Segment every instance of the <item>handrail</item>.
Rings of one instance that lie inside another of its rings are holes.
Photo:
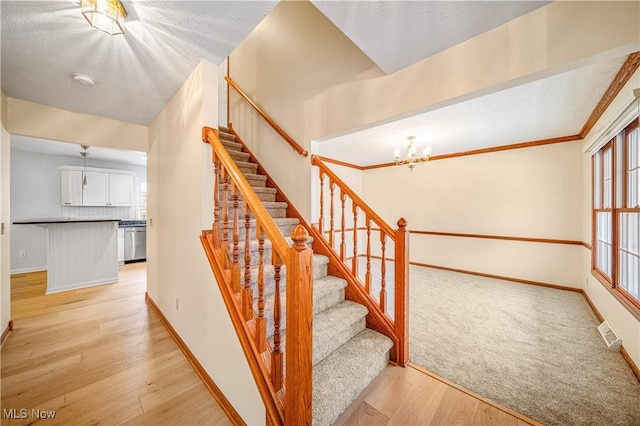
[[[265,406],[268,424],[311,424],[312,376],[312,319],[313,253],[306,245],[308,234],[304,226],[298,225],[291,235],[293,243],[291,247],[220,140],[216,129],[204,127],[202,140],[213,148],[214,178],[214,221],[211,231],[204,231],[201,240],[253,375]],[[264,259],[265,238],[271,242],[271,263],[273,267],[273,308],[266,307]],[[251,240],[258,242],[257,272],[252,272]],[[272,314],[273,340],[271,344],[267,340],[267,316]],[[286,278],[286,317],[281,308],[281,288]],[[288,339],[283,352],[281,322],[284,315]],[[243,254],[244,265],[240,264],[240,226],[244,232]],[[251,237],[251,217],[255,218],[255,237]],[[257,286],[257,300],[254,299],[254,286]],[[243,283],[240,268],[244,268]]]
[[[306,157],[308,156],[308,152],[304,149],[290,136],[263,110],[251,100],[247,94],[229,77],[225,75],[225,79],[230,86],[260,115],[264,118],[271,127],[300,155]]]
[[[409,360],[408,335],[408,310],[409,254],[409,233],[406,220],[402,217],[397,221],[398,229],[394,230],[333,172],[325,165],[321,159],[314,155],[311,160],[311,164],[318,167],[320,174],[320,215],[317,229],[312,232],[314,239],[319,238],[328,250],[327,255],[339,264],[335,268],[339,269],[346,277],[348,284],[346,292],[366,304],[372,316],[366,320],[368,324],[394,341],[392,357],[399,365],[405,366]],[[371,254],[371,230],[379,232],[380,265],[379,286],[374,281],[374,274],[371,269],[371,259],[377,257]],[[393,307],[393,317],[389,316],[390,308],[387,304],[386,277],[386,261],[394,262],[393,285],[394,302]],[[324,177],[329,177],[329,216],[330,226],[328,239],[324,231],[324,209],[326,200],[324,198]],[[348,197],[351,202],[350,222],[352,237],[353,256],[347,256],[346,234],[348,229],[346,221],[345,205]],[[363,282],[359,277],[358,253],[360,244],[366,246],[366,271]],[[338,228],[334,228],[334,200],[338,194],[338,206],[340,221]],[[385,258],[387,239],[393,243],[393,257]],[[358,231],[366,231],[364,244],[358,241]],[[333,239],[336,233],[340,234],[340,243]],[[374,288],[380,292],[374,296]],[[359,225],[363,220],[364,215],[364,227]],[[335,189],[336,185],[339,190],[337,195]],[[336,242],[340,247],[336,250]],[[377,227],[371,226],[372,221]]]
[[[328,176],[353,200],[358,204],[361,209],[371,217],[374,221],[378,223],[381,229],[389,236],[393,236],[395,231],[372,209],[368,206],[366,202],[359,197],[353,190],[332,171],[330,170],[318,156],[312,154],[311,164],[320,168],[324,174]]]
[[[234,161],[223,146],[220,140],[216,129],[205,127],[203,130],[203,139],[212,146],[220,162],[229,173],[230,178],[234,181],[243,197],[255,215],[256,219],[260,221],[261,228],[268,236],[272,244],[272,249],[274,249],[282,256],[286,256],[290,246],[275,223],[271,218],[268,212]],[[263,220],[267,218],[270,220]]]

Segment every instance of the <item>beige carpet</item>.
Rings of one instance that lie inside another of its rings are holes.
[[[582,294],[420,267],[412,267],[410,294],[410,354],[413,362],[455,383],[548,425],[640,425],[640,384],[619,352],[609,351],[597,331],[598,321]]]

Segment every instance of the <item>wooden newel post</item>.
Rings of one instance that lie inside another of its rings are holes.
[[[408,323],[409,297],[409,232],[407,229],[407,222],[404,218],[400,218],[397,223],[398,228],[395,232],[395,278],[394,282],[395,300],[395,323],[396,333],[399,339],[396,349],[396,362],[400,365],[405,366],[409,361],[409,346]]]
[[[289,253],[289,261],[287,265],[286,310],[286,325],[287,339],[286,348],[286,372],[285,425],[311,425],[312,415],[312,296],[313,274],[313,252],[305,245],[309,235],[304,227],[298,225],[292,233],[291,238],[295,242]]]

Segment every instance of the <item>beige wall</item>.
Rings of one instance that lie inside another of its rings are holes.
[[[581,143],[577,141],[543,146],[432,161],[418,166],[412,173],[405,167],[389,167],[365,171],[363,177],[364,200],[394,228],[399,217],[405,217],[411,230],[570,240],[581,241],[582,176]],[[411,234],[411,261],[471,271],[581,288],[581,246],[495,240],[458,237],[430,236]]]
[[[582,225],[581,229],[582,240],[592,244],[592,174],[591,155],[587,150],[594,151],[597,147],[596,143],[602,143],[607,141],[608,137],[600,138],[602,134],[609,135],[628,123],[623,122],[617,123],[617,118],[631,105],[632,111],[637,111],[633,95],[633,89],[640,88],[640,70],[637,70],[632,76],[593,128],[586,137],[583,146],[584,153],[582,157],[583,167],[583,182]],[[622,343],[636,365],[640,368],[640,320],[636,319],[591,273],[591,250],[582,249],[582,260],[583,288],[602,316],[607,320],[622,339]]]
[[[330,22],[308,2],[281,2],[230,56],[231,77],[290,134],[307,150],[316,141],[493,92],[608,58],[612,58],[640,50],[638,43],[640,6],[637,2],[554,2],[535,11],[393,74],[385,75]],[[230,119],[263,164],[304,216],[311,217],[309,188],[313,180],[308,161],[299,157],[259,118],[232,94]]]
[[[73,112],[57,108],[13,98],[8,98],[8,130],[10,134],[64,142],[111,148],[123,149],[146,152],[148,143],[148,127],[91,115]]]
[[[5,226],[5,232],[0,238],[0,334],[6,329],[11,318],[10,266],[11,251],[10,250],[10,176],[10,136],[6,129],[7,123],[7,98],[3,90],[1,93],[0,112],[2,119],[2,125],[0,131],[0,211],[1,221]]]
[[[199,239],[201,230],[210,228],[213,218],[211,149],[201,141],[202,126],[217,126],[217,104],[218,68],[202,61],[150,126],[148,160],[148,292],[206,370],[239,413],[248,424],[263,424],[266,414]]]

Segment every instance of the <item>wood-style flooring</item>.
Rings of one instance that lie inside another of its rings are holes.
[[[26,424],[99,425],[229,425],[230,421],[206,389],[178,347],[144,300],[146,288],[146,264],[128,264],[121,269],[119,283],[49,295],[45,295],[46,273],[34,273],[12,276],[12,315],[14,329],[1,351],[1,393],[2,425]],[[483,399],[410,367],[403,368],[388,366],[337,421],[337,425],[502,425],[522,426],[529,423],[525,417],[487,403]],[[39,410],[45,415],[54,410],[55,418],[38,420],[33,410]],[[12,412],[16,418],[26,413],[25,419],[7,418]]]
[[[43,424],[84,425],[168,425],[232,424],[206,389],[183,354],[155,315],[145,304],[146,278],[146,264],[140,263],[122,266],[118,283],[48,295],[44,295],[46,288],[46,272],[16,275],[12,277],[12,317],[15,327],[1,350],[1,377],[2,425],[31,424],[37,420],[34,410],[55,411],[55,419],[40,420]]]

